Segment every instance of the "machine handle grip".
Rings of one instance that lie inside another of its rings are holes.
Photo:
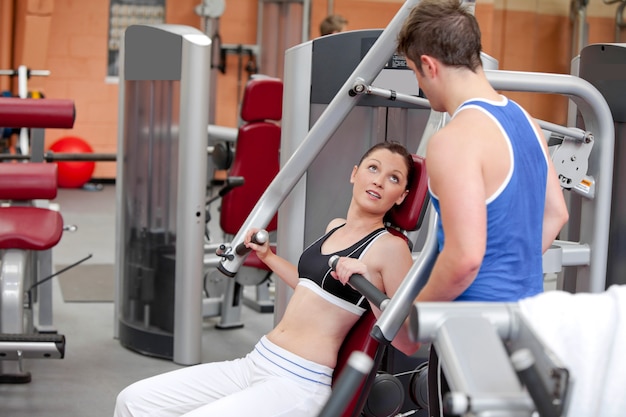
[[[227,177],[225,183],[226,181],[226,186],[219,191],[218,196],[222,197],[235,188],[244,185],[245,181],[244,177],[240,176],[235,176],[233,177]]]
[[[536,407],[537,411],[541,417],[557,417],[561,415],[552,402],[552,399],[541,378],[537,369],[534,356],[530,350],[526,348],[522,348],[512,353],[511,358],[514,368],[527,389]]]
[[[356,350],[351,353],[346,366],[341,373],[333,388],[331,396],[317,417],[334,417],[342,415],[346,407],[346,399],[353,398],[356,392],[373,367],[373,359],[363,352]]]
[[[387,296],[363,276],[359,274],[354,274],[349,278],[348,283],[369,300],[373,304],[382,311],[386,307],[390,300]],[[340,257],[337,254],[330,257],[328,263],[329,267],[334,271]]]
[[[254,234],[251,239],[251,242],[259,245],[263,245],[264,243],[268,242],[269,238],[269,234],[266,230],[262,229]],[[240,244],[236,246],[235,251],[237,255],[242,256],[246,254],[252,250],[250,248],[246,247],[244,243],[240,243]]]

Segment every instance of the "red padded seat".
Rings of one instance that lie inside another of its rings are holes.
[[[402,204],[395,206],[390,211],[388,219],[392,225],[403,231],[411,231],[418,230],[421,225],[427,207],[428,195],[428,184],[425,159],[417,155],[412,155],[414,172],[412,183],[409,186],[409,192]]]
[[[57,244],[61,237],[63,229],[63,219],[59,212],[30,205],[30,201],[36,199],[54,199],[57,194],[57,165],[45,163],[0,163],[0,200],[10,200],[12,205],[5,207],[0,207],[0,249],[46,250]]]
[[[63,219],[59,212],[47,209],[27,206],[12,206],[8,207],[0,207],[0,249],[46,250],[52,247],[58,243],[62,235],[63,227]]]

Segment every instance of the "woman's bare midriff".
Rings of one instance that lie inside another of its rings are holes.
[[[267,334],[267,338],[273,343],[305,359],[333,368],[335,367],[339,349],[351,327],[355,324],[359,317],[325,300],[310,290],[301,286],[297,286],[292,296],[282,319],[274,329]]]

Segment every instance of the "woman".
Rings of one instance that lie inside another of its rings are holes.
[[[259,341],[252,352],[243,358],[225,362],[201,364],[142,380],[126,388],[118,395],[115,417],[167,416],[197,417],[201,416],[240,417],[251,413],[257,417],[282,416],[316,416],[330,396],[332,375],[339,349],[350,329],[370,305],[359,293],[345,284],[352,274],[361,274],[389,296],[393,296],[412,264],[411,252],[404,240],[387,232],[384,225],[384,217],[387,211],[404,200],[412,173],[412,159],[404,147],[396,143],[384,142],[376,145],[365,153],[358,165],[354,167],[350,179],[354,189],[346,219],[335,219],[328,224],[327,233],[302,252],[298,267],[271,252],[268,244],[260,245],[249,242],[256,230],[249,230],[244,241],[273,272],[295,290],[283,316],[276,327]],[[399,349],[413,346],[403,333],[393,343]],[[335,272],[330,271],[327,260],[333,255],[340,255]]]

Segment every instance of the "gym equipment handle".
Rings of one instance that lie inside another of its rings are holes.
[[[347,365],[341,373],[332,391],[330,398],[317,417],[334,417],[342,415],[346,406],[346,400],[353,397],[372,368],[374,361],[366,354],[357,350],[352,352],[348,360]]]
[[[269,234],[265,229],[261,229],[254,234],[251,239],[251,242],[258,244],[263,244],[269,240]],[[234,257],[232,250],[232,247],[227,247],[223,244],[216,250],[216,254],[226,260],[232,261]],[[243,242],[234,247],[234,251],[237,255],[241,256],[245,255],[252,250],[245,246]],[[224,268],[223,263],[220,262],[217,269],[225,275],[232,278],[237,274]]]
[[[263,245],[265,243],[269,240],[269,234],[266,230],[262,229],[254,234],[251,239],[251,242],[259,245]],[[237,255],[242,256],[251,251],[251,248],[246,247],[244,243],[240,243],[236,248],[235,251]]]
[[[546,388],[535,364],[535,358],[531,351],[525,347],[516,351],[511,354],[511,359],[514,368],[527,389],[536,407],[538,413],[540,417],[557,417],[561,415],[554,405],[550,394]]]
[[[352,286],[382,311],[386,307],[390,300],[386,295],[364,277],[358,274],[354,274],[349,278],[348,283]],[[330,257],[328,263],[329,267],[334,271],[340,257],[337,254]]]

